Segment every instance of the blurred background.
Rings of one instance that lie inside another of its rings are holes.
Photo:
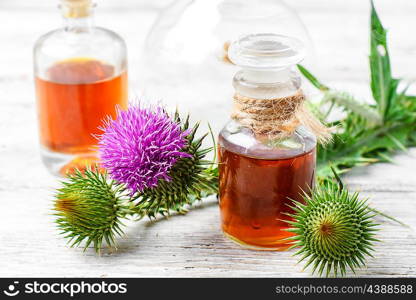
[[[226,43],[244,33],[266,31],[272,27],[275,32],[297,36],[307,44],[309,51],[305,64],[327,84],[342,89],[347,89],[364,100],[370,98],[368,64],[369,1],[357,0],[344,1],[340,0],[265,0],[259,1],[245,0],[157,0],[96,0],[95,23],[119,33],[126,41],[128,50],[130,99],[144,99],[150,102],[162,102],[170,108],[178,107],[182,113],[190,112],[193,119],[210,123],[217,133],[227,120],[233,91],[231,79],[237,68],[226,61]],[[0,29],[0,137],[0,163],[12,156],[34,153],[37,146],[37,125],[36,121],[32,48],[39,36],[62,25],[62,19],[57,0],[0,0],[0,18],[2,22]],[[409,0],[374,0],[385,27],[389,29],[389,42],[394,74],[411,82],[415,77],[416,60],[412,59],[416,52],[416,40],[411,36],[416,24],[416,2]],[[21,143],[21,148],[30,148],[17,154],[16,143]],[[17,142],[15,135],[22,137]]]
[[[311,55],[306,59],[306,64],[327,83],[340,88],[347,88],[365,98],[369,95],[366,83],[368,79],[368,43],[369,1],[357,0],[344,1],[340,0],[276,0],[248,1],[226,0],[155,0],[96,0],[95,25],[106,27],[120,34],[127,43],[129,59],[130,98],[145,96],[148,101],[162,100],[165,104],[178,107],[185,112],[190,111],[196,120],[211,121],[215,129],[219,129],[227,117],[230,100],[228,96],[232,94],[231,77],[236,70],[221,60],[226,42],[242,33],[266,28],[275,28],[277,32],[294,35],[307,41]],[[2,103],[2,113],[6,112],[4,105],[10,103],[10,109],[19,105],[34,105],[34,91],[32,82],[32,46],[39,36],[62,25],[61,15],[57,7],[59,0],[0,0],[0,16],[2,23],[0,30],[1,51],[0,62],[0,99]],[[389,28],[390,49],[395,74],[410,81],[415,78],[414,71],[416,62],[412,57],[416,52],[416,41],[412,37],[412,31],[416,24],[413,16],[416,11],[416,2],[409,0],[375,0],[376,5],[385,27]],[[200,109],[208,109],[211,105],[215,114],[224,116],[211,119]],[[33,112],[20,126],[35,125]],[[246,9],[236,9],[236,2],[246,3]],[[253,7],[258,7],[257,11],[253,12]]]
[[[369,97],[367,54],[368,56],[369,1],[357,0],[344,1],[340,0],[270,0],[255,1],[219,0],[154,0],[96,0],[95,21],[96,25],[108,28],[120,34],[127,42],[129,65],[130,98],[144,98],[148,101],[161,101],[170,107],[178,106],[183,113],[191,112],[194,118],[210,121],[215,129],[219,130],[227,118],[232,91],[231,78],[236,69],[222,60],[226,43],[240,34],[274,27],[276,32],[294,35],[304,40],[308,44],[310,55],[305,62],[320,78],[332,86],[348,89],[364,98]],[[1,112],[4,117],[17,114],[19,105],[34,108],[27,110],[28,115],[9,128],[24,126],[26,130],[33,130],[30,142],[35,144],[36,134],[34,86],[32,82],[32,48],[39,36],[61,26],[62,22],[57,0],[0,0],[0,16],[2,23],[0,30],[0,90]],[[415,77],[416,60],[412,59],[416,52],[416,41],[412,37],[412,31],[415,26],[416,1],[408,0],[376,0],[375,3],[384,24],[389,30],[389,43],[395,75],[412,81]],[[236,9],[238,2],[246,3],[246,9]],[[210,109],[214,115],[207,115],[206,109]],[[253,12],[253,7],[258,7],[257,11]],[[0,131],[3,136],[6,132]]]

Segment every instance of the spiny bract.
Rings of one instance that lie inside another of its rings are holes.
[[[212,165],[212,162],[204,159],[207,153],[211,152],[213,148],[203,148],[202,144],[207,134],[197,138],[195,137],[200,124],[198,122],[190,129],[189,116],[182,121],[177,111],[173,117],[173,121],[181,127],[182,132],[190,132],[186,137],[186,146],[181,150],[189,156],[180,158],[167,174],[172,179],[168,181],[163,179],[159,180],[157,187],[153,188],[146,188],[142,193],[137,193],[133,200],[138,200],[136,210],[140,217],[145,216],[154,217],[158,214],[167,215],[172,210],[182,213],[186,212],[185,205],[190,205],[206,196],[217,194],[218,190],[218,168],[207,167],[207,165]]]
[[[296,234],[290,239],[295,241],[293,247],[302,247],[295,255],[302,255],[300,261],[308,259],[305,267],[313,266],[312,274],[317,271],[320,276],[325,272],[328,277],[332,270],[335,276],[339,273],[344,276],[348,267],[354,272],[355,268],[365,266],[365,255],[371,255],[373,241],[378,241],[374,238],[375,224],[372,220],[374,215],[363,200],[359,200],[357,193],[351,194],[345,189],[338,187],[334,182],[324,186],[317,187],[310,196],[305,193],[304,197],[306,204],[296,203],[293,208],[296,213],[290,215],[295,221],[288,221],[293,227],[287,230]]]
[[[86,241],[84,250],[92,243],[97,253],[101,247],[104,240],[110,247],[115,246],[115,235],[122,235],[120,218],[124,218],[124,210],[128,208],[123,206],[122,202],[118,196],[122,191],[122,187],[112,182],[108,183],[105,175],[89,169],[83,174],[78,171],[73,175],[69,174],[67,180],[62,182],[63,187],[61,187],[55,197],[54,209],[58,217],[56,221],[58,227],[68,240],[72,247],[79,245],[82,241]]]

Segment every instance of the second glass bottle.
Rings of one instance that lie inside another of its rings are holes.
[[[34,70],[37,96],[39,127],[42,159],[49,170],[55,174],[63,175],[77,168],[82,170],[86,166],[97,162],[94,150],[97,140],[95,135],[100,134],[100,127],[107,116],[115,117],[117,105],[122,109],[126,108],[128,99],[126,46],[121,37],[115,33],[106,29],[93,26],[93,13],[94,5],[91,0],[61,0],[61,9],[64,20],[63,28],[52,31],[39,38],[34,49]]]

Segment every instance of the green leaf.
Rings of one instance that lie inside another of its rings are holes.
[[[297,66],[299,70],[310,82],[313,85],[317,88],[322,91],[325,91],[329,89],[328,87],[318,81],[318,79],[309,72],[306,68],[299,64]]]
[[[389,53],[387,45],[387,32],[382,25],[374,6],[373,0],[371,2],[371,22],[370,51],[370,55],[369,59],[370,63],[371,79],[371,88],[373,96],[377,104],[378,109],[384,120],[388,119],[390,110],[394,103],[395,96],[399,80],[392,78]]]
[[[378,111],[366,104],[357,100],[354,96],[349,93],[342,91],[326,90],[324,94],[321,104],[322,105],[327,103],[331,103],[331,106],[334,105],[341,107],[348,112],[352,112],[366,119],[369,124],[379,125],[382,124],[382,121]]]

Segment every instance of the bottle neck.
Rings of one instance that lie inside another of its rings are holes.
[[[290,69],[288,68],[284,68],[284,69],[269,71],[271,70],[263,70],[249,69],[243,70],[243,75],[246,80],[254,83],[265,84],[272,84],[286,82],[290,76]]]
[[[94,21],[92,16],[90,15],[91,16],[80,18],[68,18],[64,17],[64,25],[65,31],[72,32],[89,32],[94,26]]]
[[[258,99],[273,99],[290,96],[297,93],[301,85],[301,80],[299,75],[290,68],[284,68],[277,70],[268,70],[244,69],[236,73],[233,80],[233,85],[237,94],[246,97]]]

